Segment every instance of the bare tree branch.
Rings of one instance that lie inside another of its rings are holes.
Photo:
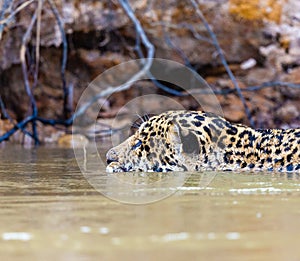
[[[240,88],[236,80],[236,79],[228,65],[227,61],[221,48],[219,44],[216,36],[199,8],[199,4],[194,0],[190,0],[190,1],[195,9],[197,14],[201,20],[209,34],[218,53],[222,63],[234,86],[239,97],[243,104],[245,112],[251,126],[254,127],[254,121],[253,121],[251,113],[246,103],[245,97],[244,97]]]
[[[4,141],[5,140],[9,139],[9,137],[13,135],[17,130],[23,130],[21,131],[28,135],[35,140],[35,141],[38,145],[38,140],[30,133],[25,130],[27,124],[35,120],[33,116],[34,115],[30,115],[20,122],[14,125],[14,127],[1,136],[0,137],[0,142]]]
[[[32,134],[25,129],[24,128],[20,128],[16,125],[15,124],[14,120],[12,119],[6,110],[4,103],[0,94],[0,108],[4,118],[8,119],[13,126],[14,124],[17,128],[14,130],[20,130],[25,134],[31,137],[32,138],[33,138]],[[1,136],[0,138],[0,142],[2,141]]]
[[[63,107],[63,111],[65,119],[69,118],[72,111],[72,107],[69,106],[70,104],[69,100],[71,99],[70,94],[69,88],[66,83],[65,73],[66,69],[67,61],[67,54],[68,46],[67,39],[62,20],[57,9],[53,0],[48,0],[48,2],[55,17],[60,31],[62,40],[63,48],[62,58],[61,65],[61,75],[63,90],[64,96]]]
[[[296,89],[300,89],[300,84],[297,84],[285,82],[276,81],[274,82],[266,82],[256,86],[249,86],[240,90],[243,92],[253,92],[261,90],[266,88],[279,87],[281,86]],[[217,95],[226,95],[230,94],[235,93],[238,91],[234,88],[227,88],[229,89],[216,90],[212,91]],[[189,91],[192,94],[200,94],[204,95],[209,94],[207,93],[209,92],[196,89],[193,89]],[[187,93],[186,95],[182,95],[185,96],[190,95]]]
[[[23,3],[18,7],[5,19],[3,19],[5,12],[8,8],[10,3],[11,5],[13,1],[11,0],[4,0],[0,15],[0,41],[2,38],[2,33],[5,26],[13,19],[15,15],[30,4],[36,0],[29,0]]]
[[[0,13],[0,41],[2,38],[2,33],[5,26],[4,19],[3,21],[6,12],[9,8],[9,5],[12,4],[11,0],[4,0],[3,3]]]
[[[152,43],[148,39],[145,32],[142,27],[140,22],[135,15],[130,5],[127,0],[119,0],[120,5],[121,5],[128,16],[133,23],[138,34],[141,40],[147,51],[147,58],[144,63],[140,71],[135,74],[125,83],[116,87],[110,86],[101,92],[95,95],[92,99],[81,106],[73,115],[73,121],[77,117],[85,113],[86,110],[99,99],[110,95],[114,93],[120,92],[128,89],[138,80],[144,75],[148,73],[150,68],[152,64],[152,60],[151,60],[154,56],[155,49]]]
[[[262,89],[265,88],[280,86],[284,86],[290,88],[296,89],[300,88],[300,84],[290,83],[286,82],[276,81],[272,82],[271,80],[271,82],[267,82],[260,84],[262,85],[254,86],[249,86],[243,91],[257,91]]]
[[[40,41],[41,23],[41,16],[42,8],[44,0],[38,0],[37,12],[37,16],[36,33],[36,42],[35,55],[35,59],[34,78],[34,82],[32,87],[33,89],[36,87],[38,80],[39,69],[40,55]]]
[[[33,133],[32,134],[35,141],[35,144],[39,144],[38,134],[36,124],[36,119],[38,111],[37,108],[36,102],[29,82],[27,68],[26,60],[25,56],[26,50],[26,46],[30,38],[33,26],[35,24],[37,17],[37,12],[35,12],[27,29],[23,37],[21,46],[20,51],[20,60],[22,65],[22,69],[25,87],[25,89],[30,100],[32,113],[32,129]]]

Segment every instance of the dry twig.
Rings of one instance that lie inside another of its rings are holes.
[[[145,32],[142,27],[140,22],[135,15],[130,5],[127,0],[119,0],[120,5],[122,6],[125,12],[130,19],[133,23],[138,34],[141,40],[147,51],[147,57],[144,61],[143,67],[135,74],[125,83],[116,87],[109,86],[109,87],[97,94],[79,108],[73,115],[73,121],[77,117],[85,113],[87,109],[101,98],[106,97],[114,93],[120,92],[129,89],[132,85],[134,83],[149,72],[149,70],[152,64],[152,60],[151,60],[154,56],[155,49],[152,43],[148,39]]]
[[[254,121],[253,121],[251,113],[246,103],[245,97],[244,97],[240,88],[236,80],[236,79],[228,65],[227,61],[221,48],[219,44],[216,36],[212,30],[210,26],[206,20],[203,14],[199,8],[199,4],[194,0],[190,0],[191,3],[195,9],[197,14],[201,20],[210,36],[215,47],[217,51],[223,65],[232,82],[239,97],[243,104],[245,112],[251,126],[254,127]]]

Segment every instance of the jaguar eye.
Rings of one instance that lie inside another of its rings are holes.
[[[133,146],[132,145],[132,149],[137,149],[140,145],[141,147],[142,141],[141,140],[137,140]]]

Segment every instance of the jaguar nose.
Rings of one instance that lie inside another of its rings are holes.
[[[116,151],[114,149],[110,149],[107,153],[106,156],[106,160],[107,164],[111,164],[109,163],[114,162],[118,161],[118,157]]]

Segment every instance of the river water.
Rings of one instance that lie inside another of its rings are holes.
[[[19,147],[8,146],[0,151],[1,164],[0,169],[0,252],[1,260],[300,260],[300,175],[290,175],[266,173],[215,173],[212,179],[203,183],[203,173],[193,173],[182,183],[162,183],[164,187],[157,188],[139,187],[133,196],[139,204],[125,204],[117,200],[109,199],[118,196],[118,190],[104,169],[99,168],[99,181],[104,186],[97,190],[93,187],[79,169],[72,149],[52,148],[43,147],[29,150]],[[143,204],[143,198],[150,195],[158,195],[158,199],[151,198],[151,203]],[[131,198],[122,190],[124,201],[130,202]],[[140,178],[144,184],[149,180],[143,174]],[[127,182],[131,178],[123,176],[120,180]],[[159,195],[159,191],[164,191],[166,197]],[[161,183],[158,178],[153,184]],[[134,189],[127,193],[133,193]]]

